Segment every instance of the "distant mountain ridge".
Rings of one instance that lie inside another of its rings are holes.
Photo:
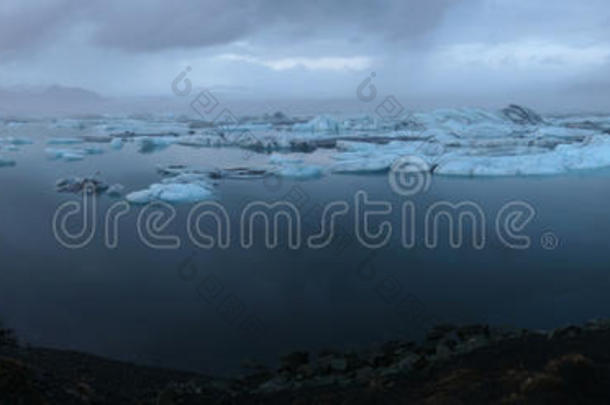
[[[101,105],[107,100],[96,92],[77,87],[70,87],[58,85],[53,85],[49,86],[16,86],[0,88],[0,114],[41,113],[55,113],[79,111],[88,111]]]

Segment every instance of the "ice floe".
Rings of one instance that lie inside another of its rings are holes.
[[[84,159],[88,155],[95,155],[104,153],[104,149],[97,147],[84,147],[82,148],[45,148],[45,152],[48,158],[54,160],[62,160],[67,162],[74,161],[79,161]]]
[[[107,189],[106,194],[109,196],[114,198],[118,198],[122,196],[125,188],[122,184],[114,184]]]
[[[68,136],[48,139],[49,146],[87,142],[104,142],[117,151],[132,141],[141,154],[160,151],[174,144],[198,148],[217,147],[241,148],[262,154],[272,153],[267,166],[223,168],[210,167],[193,172],[181,172],[182,180],[203,175],[209,180],[228,178],[243,179],[273,175],[304,179],[318,177],[328,173],[370,173],[387,171],[398,158],[414,155],[420,157],[430,165],[434,174],[483,176],[496,175],[558,174],[570,171],[608,166],[608,140],[610,136],[610,115],[597,114],[561,115],[541,115],[526,107],[511,105],[496,111],[473,108],[448,108],[422,112],[407,112],[396,118],[382,118],[373,114],[353,117],[322,115],[314,117],[289,117],[281,113],[252,117],[230,117],[214,121],[197,121],[192,117],[176,117],[169,115],[126,115],[122,117],[96,117],[84,123],[65,121],[62,127],[80,130],[78,137],[70,138],[75,131],[63,133]],[[54,159],[81,160],[87,155],[104,151],[80,146],[72,148],[46,148],[47,154]],[[301,157],[320,149],[333,150],[332,159],[316,159],[314,164]],[[0,137],[0,146],[9,152],[10,141]]]
[[[0,138],[0,144],[16,146],[29,145],[34,143],[31,139],[23,137],[19,137],[9,136],[10,137]]]
[[[79,144],[84,143],[84,140],[81,138],[50,138],[47,142],[47,144],[52,145],[68,145]]]
[[[151,185],[146,189],[127,194],[126,200],[135,204],[145,204],[156,201],[162,201],[172,203],[192,203],[212,198],[214,194],[213,188],[208,183],[201,181],[187,183],[176,183],[172,182],[156,183]]]
[[[296,164],[286,164],[278,167],[274,172],[278,176],[289,178],[306,180],[307,179],[313,179],[321,177],[324,175],[324,167],[316,165]]]
[[[171,136],[160,136],[156,137],[150,136],[135,137],[136,144],[138,145],[138,151],[141,153],[151,153],[162,150],[177,142],[179,138]]]
[[[16,163],[14,160],[10,159],[0,156],[0,167],[11,167],[16,165]]]
[[[113,138],[110,143],[110,147],[115,150],[120,150],[123,148],[124,144],[124,143],[123,139],[119,138]]]
[[[577,170],[601,168],[610,166],[610,136],[596,136],[583,144],[558,145],[554,150],[543,153],[515,155],[509,156],[465,156],[450,158],[438,164],[434,171],[435,174],[447,175],[490,176],[539,175],[559,174]]]
[[[310,132],[339,133],[340,129],[340,125],[338,121],[330,117],[325,115],[321,115],[316,117],[309,121],[305,123],[298,123],[293,125],[292,128],[293,131]]]

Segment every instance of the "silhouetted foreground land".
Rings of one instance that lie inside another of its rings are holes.
[[[610,321],[592,321],[583,326],[572,326],[551,331],[498,330],[482,325],[461,326],[440,325],[432,329],[423,343],[391,342],[365,351],[345,353],[327,351],[313,356],[306,352],[295,352],[283,357],[278,370],[257,369],[246,377],[230,380],[177,371],[138,366],[74,352],[19,346],[10,331],[0,329],[0,404],[116,404],[129,403],[152,404],[236,404],[262,403],[281,404],[414,404],[476,404],[480,403],[539,404],[610,403]]]

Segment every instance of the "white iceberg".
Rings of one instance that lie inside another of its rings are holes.
[[[118,184],[114,184],[108,188],[106,192],[108,196],[115,198],[121,197],[124,191],[124,187],[122,184],[116,183]]]
[[[588,142],[581,144],[566,144],[557,146],[554,150],[544,153],[507,156],[460,156],[449,158],[438,164],[433,173],[445,175],[480,176],[503,176],[559,174],[577,170],[602,168],[610,166],[610,136],[594,136]]]
[[[111,142],[110,143],[111,148],[115,150],[121,150],[123,147],[124,143],[123,139],[119,138],[113,138]]]
[[[147,189],[130,193],[126,197],[127,201],[136,204],[144,204],[156,201],[162,201],[170,203],[193,203],[209,199],[213,197],[213,191],[210,186],[202,182],[190,183],[171,183],[157,183],[150,185]]]
[[[269,163],[276,165],[294,164],[298,164],[303,163],[303,159],[277,154],[272,154],[269,160]]]
[[[323,176],[324,172],[324,168],[320,166],[315,165],[295,164],[286,164],[288,165],[283,165],[277,168],[275,172],[278,176],[295,179],[313,179],[318,178]]]
[[[337,134],[340,130],[340,126],[339,122],[334,119],[330,117],[325,115],[321,115],[316,117],[309,121],[305,123],[297,123],[292,126],[292,130],[296,132],[318,132],[333,133]]]

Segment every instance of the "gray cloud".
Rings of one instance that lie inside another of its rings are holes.
[[[99,45],[133,51],[156,51],[170,48],[189,47],[203,47],[224,44],[268,31],[280,31],[290,40],[320,35],[334,34],[340,36],[378,35],[383,38],[394,40],[410,39],[435,28],[449,5],[459,2],[455,0],[384,0],[373,2],[362,0],[351,1],[237,0],[193,0],[171,1],[161,0],[101,1],[53,0],[37,2],[29,1],[22,3],[17,0],[5,0],[6,4],[0,15],[0,49],[14,51],[43,41],[51,41],[60,29],[67,30],[80,24],[90,24],[93,28],[93,42]]]

